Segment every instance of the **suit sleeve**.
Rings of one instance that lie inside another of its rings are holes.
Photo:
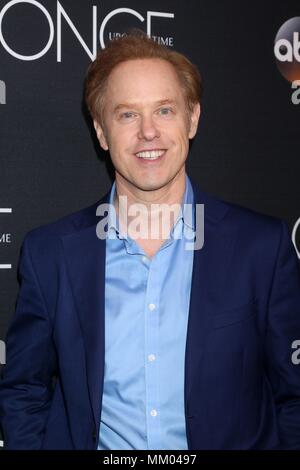
[[[294,364],[292,358],[294,350],[292,346],[295,340],[300,340],[300,281],[299,262],[285,222],[281,222],[281,234],[276,263],[269,302],[267,344],[267,364],[271,385],[273,390],[276,408],[278,428],[280,443],[278,449],[300,449],[300,364]]]
[[[51,402],[52,394],[52,378],[56,369],[56,356],[51,336],[52,331],[44,298],[35,271],[30,252],[30,235],[27,235],[24,240],[21,253],[19,268],[20,287],[16,305],[16,310],[9,328],[6,340],[6,364],[3,369],[0,385],[0,418],[4,439],[4,449],[15,450],[40,449],[42,444],[43,436]]]

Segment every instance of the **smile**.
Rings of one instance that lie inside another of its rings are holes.
[[[161,157],[163,156],[166,151],[167,150],[161,149],[154,149],[156,150],[151,150],[141,151],[135,154],[137,157],[142,159],[149,160],[156,160]]]

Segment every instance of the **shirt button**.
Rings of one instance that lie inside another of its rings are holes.
[[[156,307],[156,305],[152,303],[151,302],[148,306],[149,310],[153,311]]]
[[[148,360],[151,362],[155,361],[156,357],[154,354],[149,354],[148,356]]]
[[[157,411],[154,409],[152,409],[150,413],[152,417],[156,417],[157,415]]]
[[[142,259],[143,262],[147,262],[148,260],[149,259],[145,256],[143,256]]]

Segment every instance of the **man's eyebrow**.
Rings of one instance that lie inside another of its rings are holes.
[[[125,108],[132,109],[137,108],[140,106],[136,103],[122,103],[117,105],[116,105],[113,111],[115,113],[119,111],[121,109]],[[159,106],[167,104],[171,104],[172,105],[176,104],[176,101],[171,99],[164,99],[162,100],[157,101],[153,104],[156,106]]]

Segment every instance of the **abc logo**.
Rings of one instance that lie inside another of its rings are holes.
[[[277,66],[281,74],[291,83],[297,80],[300,80],[300,17],[294,17],[285,22],[281,27],[276,35],[274,47],[274,53],[276,58]]]

